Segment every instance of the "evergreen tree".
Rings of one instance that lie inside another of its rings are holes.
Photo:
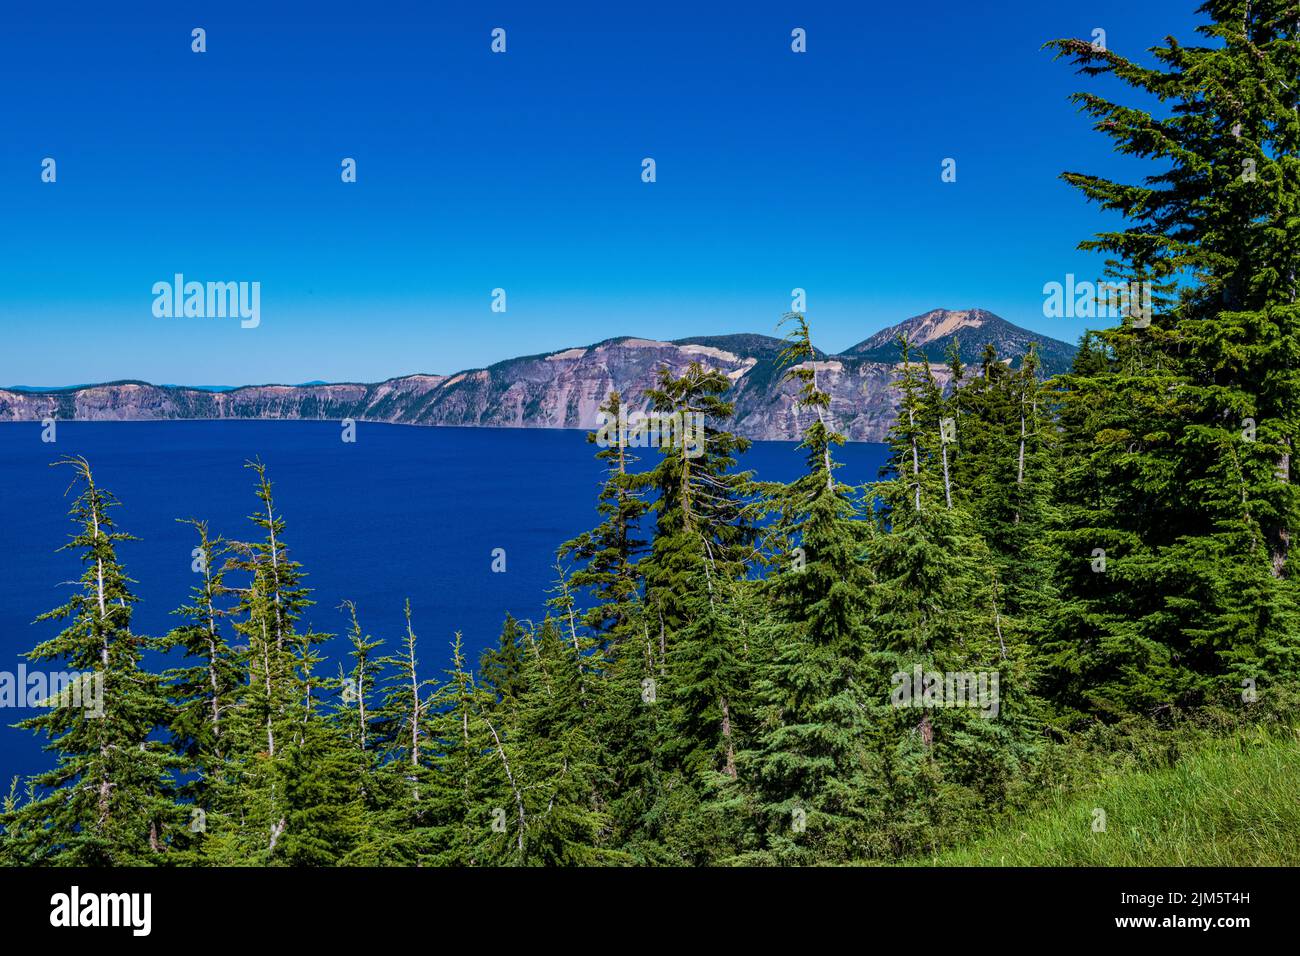
[[[522,837],[515,801],[498,799],[500,780],[509,785],[508,776],[498,770],[501,757],[490,719],[485,721],[486,693],[477,685],[465,659],[462,635],[457,631],[451,646],[452,658],[446,681],[437,688],[430,701],[433,733],[431,744],[437,785],[430,796],[435,821],[432,834],[433,864],[466,866],[500,861]]]
[[[527,688],[514,721],[498,730],[506,741],[514,741],[510,783],[518,788],[523,801],[524,837],[516,862],[531,865],[589,865],[619,861],[620,856],[604,845],[609,822],[601,804],[601,769],[592,733],[593,677],[584,667],[581,651],[566,640],[563,627],[548,617],[535,637],[536,654],[528,658]]]
[[[692,362],[678,378],[666,367],[659,369],[656,387],[645,392],[659,421],[674,421],[681,432],[699,432],[693,448],[680,439],[660,446],[660,461],[649,471],[637,476],[636,487],[653,490],[656,527],[651,553],[639,565],[645,580],[645,602],[659,617],[661,633],[676,630],[690,619],[690,608],[698,605],[700,587],[711,577],[737,579],[753,555],[756,534],[747,500],[752,475],[733,471],[739,454],[748,449],[750,442],[722,428],[734,412],[734,404],[724,397],[731,383],[720,371]]]
[[[229,732],[223,736],[223,724],[239,698],[240,666],[219,625],[226,614],[223,604],[225,569],[219,563],[223,542],[211,538],[207,523],[192,518],[184,522],[195,527],[199,542],[193,553],[192,570],[202,578],[192,590],[192,602],[174,612],[186,621],[171,631],[158,644],[164,653],[180,651],[188,663],[168,670],[162,675],[170,697],[170,730],[174,752],[181,758],[182,779],[177,793],[192,802],[190,826],[186,829],[192,841],[201,841],[206,828],[206,814],[214,809],[213,780],[219,780],[225,771]]]
[[[1063,609],[1048,641],[1057,693],[1069,713],[1118,713],[1200,700],[1228,674],[1264,678],[1296,672],[1296,594],[1287,556],[1300,502],[1289,471],[1300,421],[1300,339],[1295,300],[1296,231],[1292,226],[1299,187],[1291,167],[1300,136],[1300,92],[1291,80],[1300,61],[1295,5],[1277,0],[1211,0],[1199,8],[1211,21],[1197,29],[1207,43],[1189,46],[1173,41],[1152,51],[1157,65],[1146,67],[1077,39],[1050,44],[1086,75],[1108,75],[1165,103],[1160,116],[1084,92],[1074,98],[1122,153],[1160,161],[1166,167],[1135,185],[1072,171],[1063,177],[1092,200],[1125,216],[1126,224],[1080,245],[1110,254],[1109,273],[1124,284],[1149,282],[1150,294],[1129,295],[1129,322],[1101,334],[1100,368],[1077,368],[1063,383],[1063,422],[1088,429],[1064,437],[1080,459],[1061,490],[1074,490],[1091,476],[1109,480],[1104,504],[1068,514],[1061,569]],[[1078,570],[1090,547],[1105,551],[1106,572],[1086,577]]]
[[[557,552],[560,559],[573,558],[583,563],[572,575],[571,582],[576,589],[589,589],[595,602],[584,614],[584,624],[603,635],[625,631],[639,584],[635,563],[647,543],[638,537],[640,522],[648,510],[630,469],[639,459],[629,452],[627,438],[620,425],[626,412],[619,391],[613,391],[600,409],[607,424],[603,434],[609,434],[608,423],[616,423],[615,440],[607,443],[594,456],[608,468],[596,508],[603,520],[596,528],[564,543]],[[588,442],[596,443],[602,432],[588,433]]]
[[[340,681],[343,688],[343,703],[356,705],[356,713],[348,718],[349,726],[346,731],[358,752],[364,755],[371,754],[376,748],[376,723],[379,717],[369,699],[375,690],[378,671],[382,660],[376,661],[372,652],[383,645],[383,640],[375,640],[364,634],[357,618],[355,603],[345,600],[341,607],[348,612],[350,620],[348,636],[352,649],[350,653],[355,663],[350,675]],[[409,627],[409,601],[406,608]]]
[[[799,385],[798,407],[812,413],[800,446],[806,452],[807,472],[779,491],[773,503],[786,537],[799,543],[785,569],[769,578],[768,592],[775,617],[772,655],[759,686],[762,720],[753,757],[766,858],[788,863],[850,859],[863,852],[866,807],[861,748],[868,734],[856,679],[867,645],[867,617],[871,579],[863,559],[867,528],[851,498],[851,490],[836,480],[832,449],[845,441],[830,419],[830,395],[818,386],[816,357],[805,318],[797,313],[789,318],[796,324],[783,356],[787,377]]]
[[[17,725],[43,733],[50,740],[45,749],[57,755],[57,767],[33,778],[39,795],[25,803],[12,823],[33,850],[32,863],[84,866],[128,866],[161,863],[184,818],[171,793],[171,772],[179,764],[153,732],[167,723],[166,697],[159,677],[143,668],[142,653],[147,640],[131,631],[131,615],[136,599],[117,553],[118,543],[135,539],[115,527],[110,510],[119,504],[114,496],[96,483],[87,459],[78,456],[55,463],[74,469],[73,485],[80,489],[69,511],[76,529],[62,549],[76,552],[84,569],[68,602],[40,616],[37,621],[62,621],[64,629],[26,654],[27,660],[59,668],[48,674],[46,711]]]
[[[653,491],[656,526],[650,553],[637,564],[644,578],[644,601],[656,660],[662,662],[655,697],[670,707],[672,732],[658,741],[658,760],[666,775],[649,815],[669,858],[681,863],[704,862],[721,839],[716,826],[725,816],[700,809],[713,803],[737,774],[737,755],[744,745],[750,716],[752,675],[743,665],[743,648],[734,610],[738,586],[757,557],[754,496],[757,490],[749,473],[734,471],[738,457],[750,443],[725,429],[735,405],[725,398],[731,382],[720,372],[693,361],[679,377],[661,367],[655,387],[646,391],[659,428],[671,421],[679,438],[660,444],[658,464],[636,478],[636,486]]]
[[[875,734],[867,784],[876,791],[873,802],[881,815],[870,852],[895,854],[933,848],[944,832],[948,818],[970,802],[995,807],[1020,776],[1031,751],[1034,715],[1026,699],[1029,681],[1026,655],[997,607],[990,570],[994,561],[969,513],[959,503],[949,507],[940,475],[939,393],[911,360],[908,342],[900,342],[902,369],[898,381],[901,412],[890,436],[892,471],[873,490],[878,528],[872,542],[870,564],[874,582],[871,617],[872,644],[861,665],[861,684]],[[971,700],[967,675],[984,675],[987,699]],[[963,702],[940,694],[960,677],[967,692]],[[925,694],[909,694],[919,670]]]
[[[375,764],[364,800],[365,813],[364,836],[347,861],[367,865],[423,865],[432,860],[437,840],[436,798],[437,784],[432,766],[431,744],[435,738],[430,690],[434,682],[420,679],[417,646],[409,600],[405,603],[405,632],[401,653],[380,658],[377,663],[385,670],[378,682],[381,687],[381,701],[373,717]]]
[[[479,672],[481,685],[492,700],[494,709],[515,710],[526,689],[527,652],[524,627],[511,615],[507,613],[496,648],[486,648],[481,654]]]
[[[314,671],[321,658],[318,647],[329,636],[299,625],[303,612],[312,605],[299,563],[290,559],[285,541],[285,520],[277,511],[265,467],[257,461],[247,464],[257,476],[255,491],[260,507],[250,518],[266,537],[253,543],[232,542],[225,572],[246,575],[247,586],[230,588],[240,599],[231,614],[235,631],[244,642],[239,658],[246,670],[241,697],[229,723],[232,758],[219,785],[214,785],[217,814],[209,814],[205,848],[212,862],[322,865],[340,861],[361,837],[357,821],[362,788],[357,785],[357,748],[349,746],[343,730],[319,707],[331,682],[316,677]]]

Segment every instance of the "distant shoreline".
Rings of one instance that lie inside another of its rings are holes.
[[[155,424],[162,425],[187,422],[236,423],[337,423],[343,419],[325,418],[134,418],[130,419],[58,419],[59,424],[113,425],[122,424]],[[543,431],[590,432],[595,428],[573,426],[466,425],[460,424],[397,422],[363,419],[352,419],[358,424],[418,428],[485,431],[489,430],[531,432]],[[41,425],[39,420],[0,420],[0,427]],[[755,438],[750,441],[777,444],[798,445],[802,439],[783,439]],[[845,439],[848,444],[887,444],[882,442],[853,439]]]

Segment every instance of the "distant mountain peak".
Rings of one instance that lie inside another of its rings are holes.
[[[935,308],[878,331],[862,342],[848,349],[846,354],[859,354],[875,350],[884,345],[892,346],[900,335],[906,333],[909,340],[915,347],[948,338],[965,330],[978,330],[1001,324],[1014,328],[1011,324],[987,310],[975,308],[959,310]]]
[[[951,310],[938,308],[908,320],[904,323],[909,329],[913,343],[917,345],[923,345],[954,334],[964,329],[979,329],[988,324],[990,320],[1003,321],[991,313],[981,309]]]
[[[912,346],[934,363],[943,361],[950,342],[955,339],[959,344],[963,361],[969,363],[979,360],[986,343],[994,346],[1000,359],[1009,360],[1016,367],[1031,343],[1035,342],[1045,376],[1068,371],[1076,350],[1074,346],[1052,337],[1017,326],[989,311],[977,308],[958,310],[936,308],[884,329],[847,350],[845,354],[877,361],[896,361],[899,355],[897,341],[900,335],[906,334]]]

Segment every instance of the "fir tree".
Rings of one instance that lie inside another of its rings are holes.
[[[868,734],[858,684],[859,666],[868,646],[867,619],[871,582],[864,558],[867,528],[851,498],[851,490],[836,480],[832,449],[845,441],[830,419],[830,395],[818,386],[815,353],[803,315],[790,316],[795,325],[782,358],[789,378],[799,386],[798,407],[812,415],[802,437],[808,471],[778,492],[773,503],[785,536],[799,543],[791,561],[769,578],[768,592],[775,618],[771,623],[771,655],[758,688],[762,714],[755,751],[746,762],[753,762],[764,844],[761,857],[787,863],[850,859],[862,853],[866,813],[862,749]]]
[[[620,425],[615,431],[617,437],[594,455],[606,465],[607,472],[596,507],[603,520],[596,528],[562,544],[558,551],[559,559],[573,558],[583,563],[571,576],[573,588],[589,590],[595,602],[584,614],[584,623],[599,634],[610,636],[625,631],[639,584],[635,565],[646,543],[638,537],[640,522],[649,509],[632,477],[631,468],[639,459],[628,451],[628,443]],[[613,391],[600,409],[607,423],[620,423],[626,411],[619,391]],[[595,443],[599,432],[588,433],[588,441]]]
[[[182,760],[183,779],[177,794],[192,801],[191,823],[187,830],[193,840],[200,841],[206,829],[206,814],[214,809],[213,780],[219,781],[224,771],[229,745],[228,716],[238,699],[241,672],[234,652],[229,646],[220,625],[226,614],[223,604],[225,570],[219,563],[223,542],[211,538],[206,521],[186,520],[199,534],[191,569],[202,577],[192,590],[192,602],[173,612],[185,619],[185,623],[169,632],[158,644],[163,652],[180,651],[189,664],[167,670],[163,675],[170,698],[170,729],[173,749]]]
[[[59,675],[73,670],[69,683],[51,679],[45,712],[18,724],[42,733],[50,740],[45,749],[57,755],[57,767],[34,778],[39,795],[23,805],[14,824],[34,847],[33,862],[83,866],[138,865],[160,863],[183,816],[171,793],[171,772],[179,764],[153,732],[167,723],[166,697],[160,679],[141,665],[146,640],[132,631],[131,618],[135,597],[117,553],[118,543],[135,539],[116,529],[111,513],[118,500],[96,483],[87,459],[79,457],[56,462],[74,469],[73,487],[80,487],[70,512],[76,529],[62,549],[77,553],[84,569],[68,602],[40,616],[37,621],[62,621],[63,629],[25,655],[29,661],[57,666]]]
[[[878,527],[871,546],[872,598],[872,644],[861,665],[861,684],[874,731],[868,785],[877,791],[874,802],[885,813],[873,839],[873,852],[895,853],[935,846],[950,808],[971,799],[995,806],[1022,771],[1033,731],[1031,708],[1022,701],[1029,684],[1026,655],[997,606],[991,574],[992,557],[968,511],[961,505],[948,506],[939,474],[942,459],[935,447],[943,440],[937,429],[939,394],[910,360],[909,344],[901,342],[903,367],[897,382],[902,412],[891,432],[893,471],[873,489]],[[923,675],[986,675],[987,687],[997,678],[997,698],[978,710],[943,700],[902,695],[918,671]]]
[[[658,742],[660,764],[672,779],[662,779],[658,803],[648,811],[670,857],[678,862],[703,862],[718,838],[716,827],[702,816],[700,808],[713,802],[727,782],[737,779],[737,755],[743,746],[749,720],[751,675],[743,665],[741,632],[733,612],[738,585],[757,556],[753,475],[733,470],[749,442],[725,430],[735,406],[725,398],[731,382],[722,373],[693,361],[679,377],[661,367],[655,388],[646,391],[655,416],[686,426],[678,434],[693,434],[695,441],[677,440],[659,446],[660,459],[652,469],[637,476],[637,486],[653,491],[656,527],[650,553],[637,564],[644,578],[644,597],[655,656],[662,672],[655,695],[670,707],[672,732]]]
[[[1300,132],[1295,119],[1300,93],[1290,81],[1300,61],[1294,4],[1217,0],[1199,8],[1211,21],[1197,29],[1208,43],[1189,47],[1174,41],[1153,51],[1157,66],[1144,67],[1081,40],[1060,40],[1050,45],[1087,75],[1109,75],[1168,104],[1160,116],[1083,92],[1074,99],[1120,152],[1160,161],[1166,168],[1133,185],[1074,171],[1063,176],[1092,200],[1125,216],[1126,225],[1080,245],[1110,254],[1109,273],[1124,284],[1150,282],[1126,323],[1100,334],[1104,346],[1062,383],[1066,443],[1079,458],[1062,487],[1063,495],[1099,478],[1110,483],[1091,508],[1069,508],[1060,576],[1064,604],[1047,643],[1057,694],[1069,713],[1119,713],[1201,700],[1225,675],[1266,676],[1294,673],[1297,663],[1295,588],[1288,567],[1289,544],[1300,504],[1289,468],[1300,422],[1300,378],[1294,266],[1297,238],[1291,225],[1298,187],[1289,170]],[[1087,548],[1105,551],[1106,572],[1085,577]]]
[[[516,802],[498,799],[502,779],[491,725],[483,716],[487,703],[486,693],[478,687],[465,660],[462,635],[457,631],[451,646],[452,660],[446,678],[431,698],[433,737],[431,743],[437,786],[430,796],[435,822],[431,837],[433,849],[432,861],[437,865],[480,865],[509,854],[512,835],[516,842],[522,838],[522,829],[511,827],[511,821],[518,823]]]
[[[356,748],[349,747],[341,731],[319,707],[330,682],[314,676],[321,657],[318,647],[329,636],[299,625],[303,612],[313,603],[304,585],[302,567],[290,558],[285,541],[285,518],[276,512],[271,484],[260,461],[247,464],[257,476],[255,491],[260,506],[250,519],[266,536],[261,542],[232,542],[225,572],[246,575],[245,587],[229,587],[240,599],[231,614],[234,629],[243,642],[240,659],[246,669],[241,698],[229,722],[232,755],[215,799],[219,813],[208,817],[207,853],[215,863],[251,862],[317,865],[340,860],[360,836],[355,818],[362,789],[357,786]],[[285,846],[284,839],[290,826],[297,828]]]

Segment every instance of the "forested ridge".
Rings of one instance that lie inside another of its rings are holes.
[[[1050,45],[1087,75],[1108,74],[1164,103],[1158,115],[1083,93],[1076,102],[1120,152],[1156,161],[1160,169],[1135,186],[1077,172],[1064,178],[1125,222],[1083,245],[1106,253],[1113,277],[1153,288],[1154,314],[1085,336],[1070,372],[1042,381],[1033,351],[1014,369],[989,348],[948,350],[948,388],[906,340],[898,342],[899,413],[881,476],[843,475],[836,462],[839,434],[805,315],[788,315],[783,369],[798,386],[804,473],[787,484],[745,470],[747,440],[732,433],[728,376],[697,362],[639,396],[609,395],[603,409],[615,421],[627,401],[663,417],[703,416],[701,446],[592,442],[605,471],[591,529],[558,546],[556,579],[543,621],[505,620],[497,645],[471,663],[460,642],[423,637],[446,623],[410,620],[404,634],[371,635],[349,604],[340,609],[352,654],[336,672],[303,617],[312,599],[264,466],[250,461],[250,528],[230,539],[194,519],[197,585],[169,633],[145,637],[131,630],[132,584],[117,552],[129,535],[113,523],[113,498],[84,459],[65,459],[76,489],[68,548],[83,568],[70,599],[43,617],[63,628],[28,653],[33,666],[103,674],[103,715],[54,706],[19,725],[48,736],[53,769],[14,785],[4,805],[0,860],[30,865],[766,865],[892,862],[957,848],[1035,803],[1043,792],[1069,792],[1105,766],[1169,766],[1187,741],[1246,727],[1262,737],[1295,725],[1300,618],[1291,542],[1300,521],[1290,461],[1300,429],[1300,309],[1295,302],[1300,239],[1300,5],[1293,0],[1210,0],[1202,47],[1169,42],[1149,69],[1083,40]],[[980,676],[979,707],[952,701],[952,675]]]

